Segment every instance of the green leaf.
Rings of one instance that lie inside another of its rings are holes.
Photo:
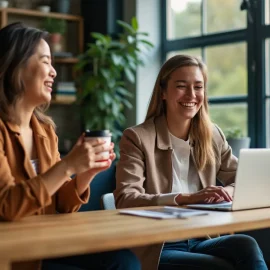
[[[103,42],[101,43],[107,44],[108,40],[107,42],[106,36],[100,33],[94,32],[93,33],[92,31],[91,36],[99,41]]]
[[[102,68],[101,70],[100,68],[100,71],[103,76],[106,80],[110,80],[110,71]]]
[[[117,23],[121,26],[126,30],[131,33],[135,33],[134,29],[131,27],[133,26],[131,26],[125,22],[120,20],[117,20]]]
[[[149,34],[145,32],[136,32],[136,35],[140,35],[149,36]]]
[[[106,105],[110,105],[112,102],[112,96],[105,92],[104,93],[104,100],[106,104]]]
[[[138,30],[138,22],[136,18],[137,17],[132,17],[131,24],[133,29],[136,31]]]
[[[126,68],[125,67],[124,72],[127,78],[131,83],[135,83],[135,76],[133,72],[130,70],[132,69]]]
[[[135,42],[135,38],[129,35],[128,37],[127,35],[127,40],[129,44],[131,44]]]
[[[124,100],[121,102],[123,102],[125,106],[129,109],[132,109],[133,107],[133,106],[128,100]]]
[[[155,46],[149,41],[145,40],[139,40],[137,41],[145,44],[152,48]]]
[[[133,97],[133,94],[131,93],[126,89],[122,87],[117,87],[116,90],[117,92],[124,96]]]
[[[113,55],[111,55],[113,63],[117,66],[121,64],[123,61],[122,59],[124,58],[120,55],[118,55],[114,53],[111,54]]]

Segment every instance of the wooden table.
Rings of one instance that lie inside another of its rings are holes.
[[[163,242],[168,240],[185,239],[204,236],[208,234],[226,233],[257,229],[270,227],[270,208],[261,209],[235,212],[218,212],[210,211],[208,216],[202,216],[192,217],[188,219],[180,219],[158,220],[132,216],[120,215],[117,210],[88,212],[84,212],[68,214],[29,217],[17,222],[0,222],[0,270],[10,270],[11,262],[17,261],[38,259],[105,251],[117,249],[134,247]]]

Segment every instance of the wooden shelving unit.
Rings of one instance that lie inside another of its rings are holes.
[[[78,39],[79,49],[81,53],[83,50],[83,18],[80,16],[66,14],[50,12],[46,13],[38,11],[25,9],[9,8],[0,8],[0,13],[1,19],[0,24],[0,28],[2,28],[8,24],[8,17],[11,15],[16,15],[30,17],[35,17],[44,18],[48,17],[62,19],[69,21],[73,21],[78,23]]]
[[[27,9],[9,8],[0,8],[0,29],[6,26],[9,21],[9,17],[15,16],[18,17],[22,17],[21,22],[24,18],[28,18],[30,17],[38,19],[47,18],[51,18],[62,19],[68,21],[73,22],[77,24],[77,33],[78,38],[76,40],[78,48],[78,54],[82,53],[84,44],[83,43],[83,18],[80,16],[52,12],[46,13],[39,11]],[[78,58],[74,57],[66,58],[60,58],[54,57],[54,63],[60,65],[65,65],[72,66],[78,62]],[[69,102],[63,102],[52,100],[51,104],[60,104],[65,105],[72,104]]]
[[[57,64],[76,64],[78,62],[78,58],[74,57],[75,58],[54,58],[54,62]]]

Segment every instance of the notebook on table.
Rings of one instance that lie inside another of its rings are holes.
[[[233,198],[233,202],[225,202],[213,204],[190,204],[186,207],[192,208],[210,210],[231,211],[251,209],[270,207],[270,149],[240,149],[239,161],[238,166],[236,174],[235,185]]]

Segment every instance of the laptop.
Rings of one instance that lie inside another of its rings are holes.
[[[251,209],[259,208],[270,207],[270,197],[269,193],[270,189],[270,149],[260,149],[240,149],[239,161],[237,170],[236,175],[234,193],[233,198],[233,202],[224,202],[212,204],[190,204],[186,207],[192,208],[210,210],[231,211]]]

